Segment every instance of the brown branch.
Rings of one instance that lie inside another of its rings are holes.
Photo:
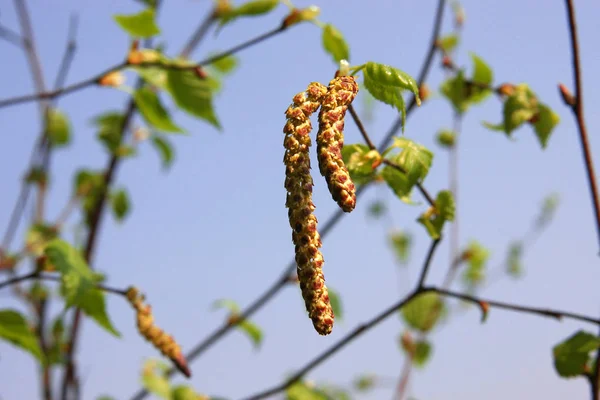
[[[65,87],[61,89],[21,96],[0,100],[0,108],[6,107],[27,102],[47,99],[51,99],[81,90],[90,86],[97,84],[100,79],[111,72],[119,71],[132,66],[127,62],[123,62],[108,68],[95,76]],[[197,63],[187,65],[171,64],[167,64],[160,62],[149,62],[135,65],[135,67],[142,68],[160,67],[165,69],[192,70],[211,64],[223,58],[227,57],[264,41],[285,31],[289,27],[283,25],[275,29],[240,44],[230,49],[207,58]]]
[[[434,287],[424,287],[423,292],[434,292],[444,296],[458,299],[473,303],[483,308],[487,306],[520,313],[531,314],[558,320],[564,319],[570,319],[600,325],[600,319],[587,316],[581,314],[558,310],[543,308],[523,306],[515,304],[491,300]]]
[[[23,40],[21,36],[8,28],[4,27],[0,25],[0,38],[1,38],[14,45],[20,48],[24,47],[23,46]]]
[[[373,143],[370,138],[359,116],[352,105],[348,105],[348,111],[349,111],[363,138],[363,139],[371,150],[377,150],[377,148]]]

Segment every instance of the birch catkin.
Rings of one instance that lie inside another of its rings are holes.
[[[126,295],[129,302],[136,311],[137,326],[140,334],[165,356],[169,358],[182,373],[190,378],[191,373],[187,365],[187,362],[181,351],[181,348],[172,336],[167,334],[154,323],[154,318],[151,311],[151,306],[144,303],[143,297],[135,287],[130,287],[127,291]]]
[[[322,270],[324,261],[320,249],[322,244],[317,228],[317,219],[313,213],[315,208],[312,198],[313,181],[310,172],[310,156],[309,152],[311,144],[310,134],[312,127],[309,116],[318,110],[320,102],[327,92],[327,88],[319,83],[311,83],[306,91],[298,94],[294,97],[293,102],[286,111],[287,121],[283,131],[286,135],[284,140],[286,173],[285,186],[287,193],[286,203],[290,225],[293,231],[292,238],[295,248],[297,272],[301,290],[307,311],[317,332],[322,335],[327,335],[333,330],[334,316]]]
[[[339,76],[330,81],[327,94],[323,97],[319,118],[319,130],[317,136],[317,150],[320,172],[326,179],[330,193],[341,209],[346,212],[350,212],[355,208],[356,202],[355,186],[343,161],[341,152],[344,144],[344,118],[348,107],[357,95],[358,85],[353,76]]]

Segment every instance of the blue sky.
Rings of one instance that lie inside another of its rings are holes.
[[[223,323],[224,313],[209,310],[214,299],[230,298],[245,306],[274,281],[293,255],[283,189],[283,114],[292,97],[312,81],[327,82],[336,68],[320,46],[320,29],[307,23],[240,53],[240,68],[227,80],[215,106],[224,128],[222,133],[178,111],[173,115],[192,135],[174,138],[177,162],[166,174],[149,144],[140,148],[139,156],[122,164],[116,184],[128,188],[134,206],[126,223],[118,224],[106,214],[94,264],[119,288],[133,283],[145,292],[159,324],[188,349]],[[461,245],[475,238],[492,250],[492,268],[502,264],[508,243],[524,234],[547,193],[559,192],[562,204],[552,225],[527,253],[524,260],[526,275],[522,280],[500,279],[480,295],[503,301],[565,309],[595,316],[600,313],[598,246],[576,128],[571,114],[563,105],[556,89],[558,81],[573,87],[564,1],[482,1],[464,0],[467,18],[457,64],[469,65],[468,51],[474,51],[494,68],[495,82],[527,82],[540,98],[558,112],[562,120],[543,152],[528,126],[516,131],[513,140],[481,127],[481,121],[500,121],[502,104],[494,98],[471,110],[464,119],[460,153],[459,217]],[[236,399],[276,383],[359,324],[397,300],[413,286],[430,241],[415,219],[425,206],[410,207],[398,201],[386,190],[371,190],[359,199],[356,211],[344,218],[323,244],[327,283],[342,295],[345,314],[329,337],[318,337],[307,318],[298,289],[288,287],[251,319],[264,329],[265,343],[257,352],[239,332],[230,333],[191,365],[194,375],[189,382],[199,391]],[[597,327],[566,321],[562,322],[492,309],[484,326],[475,311],[453,315],[432,337],[435,352],[428,367],[413,374],[410,391],[417,399],[587,398],[589,389],[584,379],[560,380],[552,367],[551,347],[580,328],[595,332]],[[351,64],[373,61],[390,64],[416,76],[425,53],[437,0],[409,1],[336,2],[322,0],[321,20],[337,25],[351,46]],[[112,14],[136,12],[141,7],[134,1],[29,1],[39,50],[47,82],[53,82],[64,47],[69,16],[75,11],[80,17],[77,52],[68,83],[89,77],[122,60],[130,40],[111,19]],[[142,361],[159,354],[136,333],[133,313],[121,297],[108,299],[110,315],[123,336],[119,341],[86,320],[78,356],[84,399],[107,393],[119,399],[130,397],[138,388]],[[123,109],[127,94],[115,90],[91,88],[60,99],[59,105],[72,119],[74,145],[55,154],[48,217],[53,220],[67,200],[75,168],[103,168],[107,156],[97,142],[89,119],[108,109]],[[400,318],[394,316],[309,374],[311,380],[344,385],[365,372],[396,378],[404,362],[396,341],[403,328]],[[0,226],[6,226],[32,144],[40,129],[36,104],[30,103],[0,110],[3,153],[0,159]],[[582,53],[585,105],[592,149],[600,149],[598,116],[600,55],[598,47],[600,4],[589,0],[576,2]],[[433,166],[425,184],[433,192],[447,188],[447,154],[436,146],[434,136],[439,129],[452,126],[452,110],[439,96],[413,112],[406,128],[406,136],[436,151]],[[0,398],[7,400],[38,397],[37,372],[31,356],[0,343]],[[158,18],[169,54],[176,54],[212,4],[204,0],[171,0]],[[192,56],[199,61],[209,52],[225,49],[275,27],[287,10],[283,6],[266,18],[242,20],[209,37]],[[1,40],[0,99],[33,92],[34,88],[22,51]],[[391,225],[415,234],[409,266],[398,266],[385,238]],[[368,130],[376,141],[383,137],[397,114],[388,106],[378,105]],[[316,214],[322,223],[336,208],[320,179],[315,182]],[[440,283],[448,266],[448,242],[441,245],[431,266],[430,283]],[[371,221],[367,215],[368,204],[378,199],[387,201],[393,216],[387,221]],[[12,2],[0,1],[0,23],[17,31],[18,27]],[[445,76],[435,62],[428,84],[436,89]],[[346,144],[362,141],[353,123],[346,123]],[[0,294],[2,307],[20,307],[6,291]],[[390,388],[360,397],[366,399],[390,398]],[[73,217],[65,232],[71,239],[77,219]],[[445,13],[444,32],[451,30],[450,12]]]

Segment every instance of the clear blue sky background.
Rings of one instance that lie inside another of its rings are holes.
[[[327,83],[336,67],[320,47],[320,30],[308,23],[239,54],[241,63],[215,104],[224,128],[222,133],[177,111],[175,118],[191,132],[190,137],[174,137],[177,160],[170,173],[162,172],[156,153],[149,145],[142,146],[138,157],[122,164],[116,183],[129,189],[134,210],[124,225],[106,215],[94,265],[107,274],[109,284],[120,287],[134,283],[146,293],[158,323],[188,349],[222,323],[225,313],[209,311],[212,301],[225,297],[246,305],[277,277],[293,256],[283,188],[283,114],[293,95],[315,80]],[[496,122],[501,119],[501,104],[495,97],[470,112],[464,121],[460,155],[459,215],[462,245],[475,237],[493,251],[492,267],[502,264],[508,243],[524,234],[548,193],[559,192],[562,204],[552,225],[525,255],[526,276],[517,283],[505,277],[484,290],[480,295],[499,300],[571,310],[595,316],[600,314],[598,246],[576,128],[571,113],[562,105],[556,86],[559,81],[573,87],[564,1],[464,1],[467,18],[458,64],[469,65],[468,51],[474,51],[494,67],[495,82],[527,82],[563,119],[543,152],[529,127],[515,131],[515,141],[481,127],[481,120]],[[274,384],[358,325],[398,299],[412,287],[430,240],[415,219],[425,206],[411,207],[397,201],[387,190],[369,190],[323,245],[327,282],[342,295],[345,314],[330,336],[318,337],[306,316],[298,289],[289,286],[251,319],[264,329],[265,343],[256,352],[239,332],[230,333],[191,365],[193,377],[189,382],[199,391],[235,399]],[[597,327],[566,321],[562,322],[492,309],[487,324],[481,325],[476,309],[466,313],[456,313],[433,335],[434,355],[427,368],[414,374],[409,391],[418,399],[432,399],[588,398],[588,385],[583,379],[561,380],[553,370],[551,347],[581,327],[594,333]],[[351,63],[358,64],[371,60],[392,65],[416,75],[424,57],[437,1],[321,1],[322,20],[336,24],[351,45]],[[47,83],[53,82],[64,47],[69,16],[75,11],[80,17],[77,52],[68,83],[84,79],[123,59],[130,39],[112,22],[111,14],[135,12],[141,8],[134,1],[29,1]],[[108,298],[110,316],[124,337],[119,341],[86,320],[78,358],[85,400],[105,393],[124,400],[138,389],[141,364],[147,357],[157,357],[156,351],[136,334],[133,312],[121,298]],[[127,95],[115,90],[91,88],[60,99],[59,106],[69,114],[74,128],[74,144],[54,156],[49,218],[53,220],[68,198],[74,168],[104,168],[107,156],[96,142],[90,119],[105,109],[123,109]],[[309,379],[343,385],[366,371],[395,379],[404,363],[396,341],[404,326],[395,316],[310,373]],[[6,226],[33,141],[41,129],[35,103],[0,110],[1,151],[0,164],[0,226]],[[599,2],[576,1],[585,85],[585,104],[592,148],[599,152],[600,98]],[[432,192],[447,188],[447,155],[434,144],[435,131],[451,125],[452,111],[446,102],[436,97],[410,116],[405,135],[437,151],[426,185]],[[6,400],[38,398],[37,372],[31,356],[0,343],[0,398]],[[167,3],[158,19],[170,54],[176,53],[207,12],[210,1],[174,0]],[[193,55],[198,60],[211,51],[223,50],[276,26],[287,10],[283,6],[267,18],[243,20],[210,37]],[[23,52],[1,40],[0,99],[34,91]],[[398,266],[385,238],[391,226],[415,233],[410,265]],[[379,105],[368,129],[378,141],[397,115],[387,106]],[[336,210],[321,178],[316,180],[316,213],[322,223]],[[375,198],[388,201],[394,218],[381,222],[369,220],[366,210]],[[440,282],[448,266],[448,245],[443,243],[432,264],[430,282]],[[19,29],[12,2],[0,1],[0,22],[15,30]],[[428,83],[436,89],[444,77],[437,58]],[[361,141],[355,126],[348,122],[345,143]],[[1,307],[20,307],[6,290],[0,294]],[[391,388],[360,397],[366,399],[390,398]],[[446,13],[444,32],[451,30],[450,12]],[[66,231],[70,239],[77,219],[73,218]]]

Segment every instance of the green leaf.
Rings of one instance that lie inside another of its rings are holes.
[[[193,71],[185,70],[170,69],[167,73],[168,85],[169,92],[178,106],[191,115],[205,120],[218,129],[222,129],[214,112],[212,100],[212,91],[206,79],[202,79],[196,75]]]
[[[535,226],[538,231],[548,225],[553,219],[560,202],[560,198],[557,192],[549,195],[544,199],[541,211],[535,222]]]
[[[120,26],[124,30],[130,35],[134,37],[147,38],[160,34],[160,30],[155,21],[155,13],[154,9],[150,8],[139,12],[141,13],[130,15],[115,15],[113,18]]]
[[[504,131],[508,136],[523,124],[527,122],[534,121],[540,110],[537,97],[526,84],[520,84],[515,86],[514,91],[505,101],[503,107],[503,120],[501,124],[496,125],[484,123],[486,127],[497,130],[501,125]],[[551,117],[546,114],[543,126],[546,129],[548,123],[547,119]],[[540,132],[547,132],[542,129]],[[545,140],[549,139],[546,136]]]
[[[438,39],[437,46],[439,48],[445,52],[448,53],[452,52],[458,44],[458,36],[455,34],[450,34]]]
[[[117,150],[121,142],[121,135],[124,127],[125,117],[121,112],[109,111],[95,118],[93,122],[99,129],[97,136],[98,138],[103,144],[108,152],[112,155]]]
[[[164,68],[156,67],[136,67],[134,66],[130,68],[135,71],[142,79],[150,85],[167,91],[167,73]]]
[[[409,182],[413,185],[424,180],[427,175],[432,164],[433,154],[429,149],[405,137],[395,137],[391,147],[403,149],[399,155],[389,158],[401,167],[406,173]]]
[[[405,322],[412,328],[424,333],[431,331],[440,320],[446,311],[445,306],[438,293],[428,292],[427,293],[423,293],[414,298],[401,309],[401,314]]]
[[[102,395],[98,397],[97,396],[96,400],[117,400],[113,397],[108,395]]]
[[[415,343],[415,349],[412,360],[415,366],[420,368],[424,367],[431,357],[432,349],[432,344],[425,339],[421,339]]]
[[[387,208],[386,204],[380,201],[376,201],[372,203],[369,206],[367,211],[369,216],[373,218],[377,219],[381,217],[387,212]]]
[[[263,334],[261,328],[252,322],[246,319],[240,322],[237,327],[246,334],[251,341],[255,348],[259,348],[262,342],[263,338]]]
[[[560,121],[560,116],[545,104],[539,104],[539,113],[535,116],[534,129],[539,141],[542,148],[545,149],[551,134],[554,128]]]
[[[463,253],[463,259],[468,263],[467,268],[464,269],[462,277],[463,282],[466,286],[471,288],[483,282],[485,278],[485,270],[486,264],[490,256],[490,252],[477,241],[472,241],[468,246]]]
[[[436,140],[437,142],[441,147],[450,149],[454,147],[455,145],[456,140],[456,136],[454,132],[450,130],[444,129],[445,130],[441,130],[437,133]]]
[[[408,90],[412,92],[417,100],[417,104],[420,104],[419,90],[417,82],[413,77],[406,73],[388,65],[371,62],[367,62],[365,65],[364,72],[365,77],[368,77],[380,85],[387,87],[396,87],[402,90]]]
[[[238,304],[234,301],[230,299],[220,299],[213,302],[212,307],[213,310],[223,309],[223,308],[228,310],[231,314],[238,314],[240,310],[240,308]]]
[[[234,71],[237,67],[239,63],[238,59],[232,55],[227,55],[229,56],[222,57],[218,59],[211,63],[211,66],[221,74],[228,74]]]
[[[42,224],[33,224],[28,231],[26,237],[26,247],[28,251],[36,257],[40,257],[43,253],[45,248],[49,241],[57,237],[58,233],[56,227],[48,225]]]
[[[174,159],[174,153],[173,148],[169,141],[168,141],[163,137],[156,135],[152,137],[151,142],[159,154],[162,162],[162,166],[165,170],[169,168],[172,164]]]
[[[226,24],[231,22],[240,17],[251,17],[263,15],[273,10],[279,4],[279,0],[254,0],[243,4],[237,7],[233,7],[219,15],[220,19],[220,24],[219,28],[223,27]]]
[[[400,264],[406,264],[409,258],[410,249],[412,242],[412,237],[408,233],[399,231],[391,233],[389,237],[392,247]]]
[[[353,382],[353,385],[356,390],[360,392],[365,392],[373,388],[374,388],[377,379],[375,375],[369,374],[370,375],[365,375],[357,377]]]
[[[455,76],[447,79],[440,85],[440,93],[450,101],[455,111],[460,114],[464,113],[469,107],[467,90],[464,75],[464,71],[460,69]]]
[[[561,377],[570,378],[586,374],[588,362],[590,361],[590,352],[600,348],[600,338],[593,334],[585,332],[580,330],[562,342],[556,345],[553,349],[554,365],[557,372]]]
[[[475,83],[491,87],[493,80],[493,72],[486,62],[475,54],[471,52],[471,56],[473,64],[473,71],[471,81]],[[492,91],[488,88],[484,88],[476,86],[471,86],[470,91],[469,100],[470,104],[476,104],[481,102],[491,95]]]
[[[121,221],[129,214],[130,208],[130,202],[128,194],[125,189],[121,189],[111,193],[110,199],[112,207],[113,213],[117,221]]]
[[[334,315],[336,319],[341,321],[343,318],[343,309],[340,296],[339,296],[338,292],[329,287],[328,290],[329,297],[331,305]]]
[[[285,394],[285,400],[331,400],[326,395],[322,393],[317,389],[313,387],[305,382],[300,381],[296,382],[287,388]]]
[[[435,202],[435,207],[431,207],[416,220],[424,226],[432,239],[439,239],[445,223],[447,221],[453,221],[455,212],[455,204],[453,196],[450,191],[445,190],[438,193]]]
[[[201,398],[191,387],[183,385],[178,385],[172,388],[171,393],[170,400],[197,400]]]
[[[322,43],[324,48],[326,52],[332,56],[333,60],[337,65],[341,60],[349,60],[350,55],[349,52],[349,47],[342,34],[337,28],[330,24],[323,25],[322,38]]]
[[[0,338],[30,353],[37,359],[41,361],[42,359],[42,353],[36,336],[32,328],[30,328],[25,317],[15,310],[5,309],[0,310]]]
[[[73,306],[81,308],[83,312],[91,318],[95,320],[98,324],[109,332],[118,337],[120,336],[119,332],[114,328],[106,312],[106,308],[104,298],[104,293],[94,286],[102,280],[101,275],[91,270],[79,251],[63,240],[55,239],[48,244],[45,250],[45,254],[49,261],[61,275],[61,286],[60,291],[66,302],[66,308]]]
[[[149,392],[154,394],[166,400],[171,400],[171,390],[169,381],[166,374],[169,368],[166,364],[155,360],[148,360],[144,365],[142,372],[142,385]]]
[[[376,150],[370,150],[369,147],[363,144],[352,144],[346,145],[342,148],[342,157],[353,181],[357,184],[364,184],[373,180],[376,176],[374,169],[381,161],[381,157]]]
[[[511,244],[509,248],[506,266],[508,275],[514,278],[518,278],[522,276],[523,272],[522,258],[523,250],[523,246],[522,242],[516,242]]]
[[[371,78],[365,75],[364,78],[363,85],[374,99],[378,100],[395,108],[401,113],[403,130],[404,129],[406,118],[406,111],[405,102],[400,89],[396,87],[392,87],[381,85]]]
[[[387,166],[382,169],[381,175],[384,180],[387,184],[392,190],[401,200],[406,202],[410,195],[413,185],[410,183],[406,174],[390,166]]]
[[[46,133],[49,141],[52,146],[59,147],[65,146],[70,142],[71,132],[71,127],[68,119],[66,115],[56,109],[53,108],[48,110],[46,125]]]
[[[184,131],[181,128],[173,122],[168,112],[161,103],[159,97],[153,90],[148,87],[143,87],[136,90],[134,97],[136,104],[142,115],[148,124],[159,130],[167,132],[173,132],[180,133]]]

